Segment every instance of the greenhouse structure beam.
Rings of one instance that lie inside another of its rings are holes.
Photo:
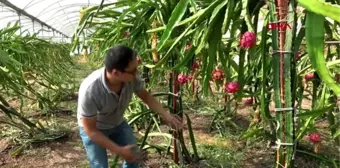
[[[35,17],[23,10],[14,5],[8,1],[6,0],[0,0],[0,2],[16,11],[19,15],[21,14],[26,16],[35,21],[39,23],[43,26],[45,26],[54,31],[57,32],[67,38],[68,38],[70,37],[61,32],[57,30],[51,26],[46,23]]]

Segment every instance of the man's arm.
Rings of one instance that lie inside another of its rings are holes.
[[[112,152],[118,154],[120,153],[120,147],[110,140],[96,128],[96,117],[86,118],[83,117],[82,120],[83,127],[85,132],[89,137],[90,139],[100,146],[104,148],[108,149]]]
[[[82,118],[82,122],[83,126],[85,132],[94,143],[104,148],[109,150],[111,152],[123,158],[127,161],[130,162],[134,162],[137,160],[136,156],[134,156],[131,152],[132,147],[133,149],[133,145],[129,145],[121,147],[116,144],[112,141],[110,140],[102,133],[96,128],[96,117],[93,117],[89,118]]]
[[[143,79],[139,76],[137,76],[134,85],[134,91],[137,96],[152,110],[156,112],[169,124],[177,130],[179,130],[183,128],[181,120],[177,115],[172,115],[166,111],[158,101],[146,90],[145,91],[144,83]]]
[[[170,124],[176,128],[177,129],[182,129],[182,124],[180,120],[181,120],[177,115],[173,116],[165,110],[162,106],[149,92],[144,89],[140,90],[142,91],[136,92],[136,95],[146,104],[147,104],[150,109],[156,112],[164,119]]]
[[[137,96],[146,104],[147,104],[150,109],[156,112],[162,117],[166,117],[168,114],[167,112],[162,106],[149,92],[144,89],[136,93]]]

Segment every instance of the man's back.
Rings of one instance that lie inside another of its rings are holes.
[[[79,91],[77,114],[78,122],[79,126],[82,126],[81,119],[83,117],[97,117],[97,122],[96,124],[98,129],[109,129],[117,126],[124,121],[123,115],[131,100],[134,91],[142,86],[142,82],[140,78],[137,78],[138,80],[134,82],[128,82],[124,84],[119,96],[115,93],[110,90],[105,79],[105,68],[101,68],[91,73],[88,77],[86,77],[83,81],[80,86]]]

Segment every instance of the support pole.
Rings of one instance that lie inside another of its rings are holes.
[[[22,29],[21,20],[21,14],[18,12],[17,12],[19,20],[20,31],[20,35],[22,33]]]
[[[32,19],[33,31],[34,34],[35,32],[35,28],[34,19]]]

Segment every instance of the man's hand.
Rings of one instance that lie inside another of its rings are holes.
[[[182,121],[180,117],[176,115],[174,115],[167,113],[167,115],[165,115],[163,119],[164,119],[166,123],[172,126],[175,130],[179,131],[183,129],[183,126]]]
[[[135,145],[125,145],[127,146],[120,147],[117,154],[113,150],[112,153],[116,154],[121,157],[127,162],[134,163],[132,162],[136,162],[138,161],[138,157],[133,153],[133,148],[135,148]]]

